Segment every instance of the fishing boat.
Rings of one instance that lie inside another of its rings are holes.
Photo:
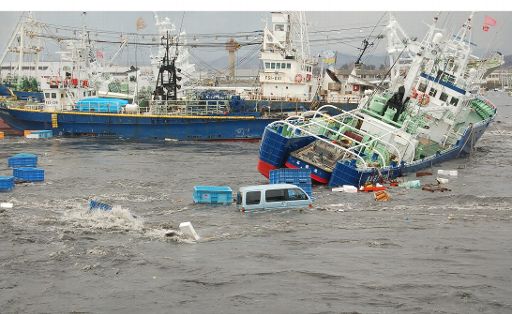
[[[278,119],[262,116],[260,112],[248,111],[227,99],[178,99],[177,95],[180,85],[179,68],[175,66],[176,57],[171,56],[169,36],[165,40],[165,54],[160,65],[155,89],[148,107],[141,107],[134,103],[113,98],[98,98],[96,91],[87,78],[87,71],[81,66],[88,55],[84,49],[86,42],[70,45],[74,71],[65,73],[64,77],[51,78],[47,89],[43,89],[46,102],[39,104],[20,102],[5,102],[0,105],[0,116],[13,128],[19,130],[53,130],[55,135],[69,136],[88,135],[143,139],[212,140],[251,140],[260,138],[266,125]]]
[[[497,107],[479,93],[478,83],[500,59],[503,64],[503,57],[498,53],[487,59],[478,59],[472,55],[471,28],[472,14],[454,37],[447,37],[436,25],[439,17],[435,18],[422,42],[410,41],[406,45],[414,52],[406,74],[395,76],[389,89],[377,88],[374,92],[361,100],[358,108],[350,111],[333,113],[334,107],[328,105],[300,115],[271,123],[265,129],[260,146],[258,168],[260,173],[268,177],[270,170],[278,168],[310,168],[313,181],[331,186],[351,185],[361,186],[368,182],[390,179],[431,166],[469,153],[496,116]],[[394,63],[399,65],[401,60],[396,59]]]
[[[241,94],[241,101],[245,102],[247,106],[251,106],[270,111],[304,111],[325,104],[330,104],[344,110],[348,110],[356,108],[363,90],[359,90],[359,85],[355,83],[357,92],[352,90],[352,83],[349,87],[349,92],[342,91],[342,84],[337,80],[332,82],[328,76],[323,77],[315,74],[315,68],[318,64],[318,59],[311,57],[306,18],[304,12],[271,12],[271,24],[264,27],[262,48],[260,56],[261,68],[258,78],[258,87],[254,90],[250,90]],[[327,93],[332,90],[335,95],[328,97]],[[326,89],[329,82],[333,83],[331,88]],[[321,87],[325,85],[325,90]]]

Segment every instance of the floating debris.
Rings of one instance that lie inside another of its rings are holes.
[[[180,231],[186,236],[196,241],[200,239],[199,235],[196,232],[191,223],[192,222],[181,222],[179,226]]]
[[[411,181],[407,181],[399,184],[399,187],[404,187],[408,189],[413,188],[419,188],[421,187],[421,183],[420,180],[413,180]]]
[[[438,184],[447,184],[449,181],[449,179],[445,178],[437,177],[436,180]]]
[[[384,191],[378,191],[374,192],[375,201],[389,201],[391,197],[390,196],[388,192]]]
[[[458,176],[458,171],[456,170],[445,170],[439,169],[438,171],[438,175],[451,176],[455,177]]]
[[[93,200],[90,200],[89,203],[89,211],[96,210],[110,211],[112,210],[112,206],[108,204]]]
[[[422,190],[433,192],[440,192],[451,191],[451,189],[449,189],[440,185],[441,184],[427,184],[422,187]]]

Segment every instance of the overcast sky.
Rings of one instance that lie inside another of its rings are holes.
[[[168,16],[178,27],[183,16],[183,28],[188,34],[203,33],[238,32],[259,30],[263,29],[265,20],[270,20],[270,12],[195,12],[175,12],[156,12],[161,16]],[[473,41],[477,45],[475,52],[481,55],[490,50],[497,50],[507,54],[512,54],[512,12],[477,12],[474,17],[473,30]],[[376,25],[382,17],[381,24],[385,24],[388,18],[385,12],[317,12],[306,12],[310,31],[366,26]],[[154,25],[153,12],[105,12],[93,11],[86,14],[84,20],[87,27],[125,32],[134,32],[137,18],[141,17],[145,20],[147,27],[140,33],[155,33],[156,29]],[[410,37],[422,37],[426,30],[426,23],[430,23],[436,12],[398,12],[394,14],[401,25]],[[35,18],[49,23],[62,25],[81,26],[83,18],[81,12],[34,12]],[[0,23],[2,31],[0,35],[0,46],[3,50],[16,24],[21,12],[0,12]],[[341,44],[330,43],[326,44],[319,41],[312,42],[312,49],[315,53],[328,49],[335,50],[343,54],[356,55],[359,51],[353,46],[360,46],[360,38],[352,42]],[[462,24],[470,12],[443,12],[440,19],[441,25],[451,32],[455,32]],[[197,48],[194,54],[206,61],[211,61],[225,56],[226,52],[218,48]],[[486,15],[493,17],[497,22],[496,26],[491,28],[489,32],[483,32],[482,28],[483,20]],[[328,35],[344,37],[368,33],[352,30]],[[384,39],[369,52],[377,54],[383,54],[386,43]],[[128,61],[130,53],[129,48],[122,58]],[[248,52],[240,51],[238,57]],[[322,39],[317,34],[313,38]]]

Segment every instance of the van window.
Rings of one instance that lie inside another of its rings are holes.
[[[246,195],[246,205],[250,205],[259,204],[260,202],[261,196],[261,192],[259,191],[255,191],[251,192],[247,192]]]
[[[289,189],[288,192],[288,200],[307,200],[308,198],[307,196],[302,190],[298,189]]]
[[[265,198],[266,202],[279,202],[286,201],[287,194],[287,190],[285,189],[277,189],[273,190],[267,190],[265,193]]]

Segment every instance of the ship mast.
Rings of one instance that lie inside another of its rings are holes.
[[[176,68],[175,64],[177,57],[170,58],[170,49],[169,32],[167,31],[166,37],[161,39],[164,40],[165,38],[165,52],[158,74],[155,90],[153,96],[155,100],[177,100],[177,90],[182,87],[176,83],[182,78],[177,76],[177,72],[181,72],[181,70]]]

